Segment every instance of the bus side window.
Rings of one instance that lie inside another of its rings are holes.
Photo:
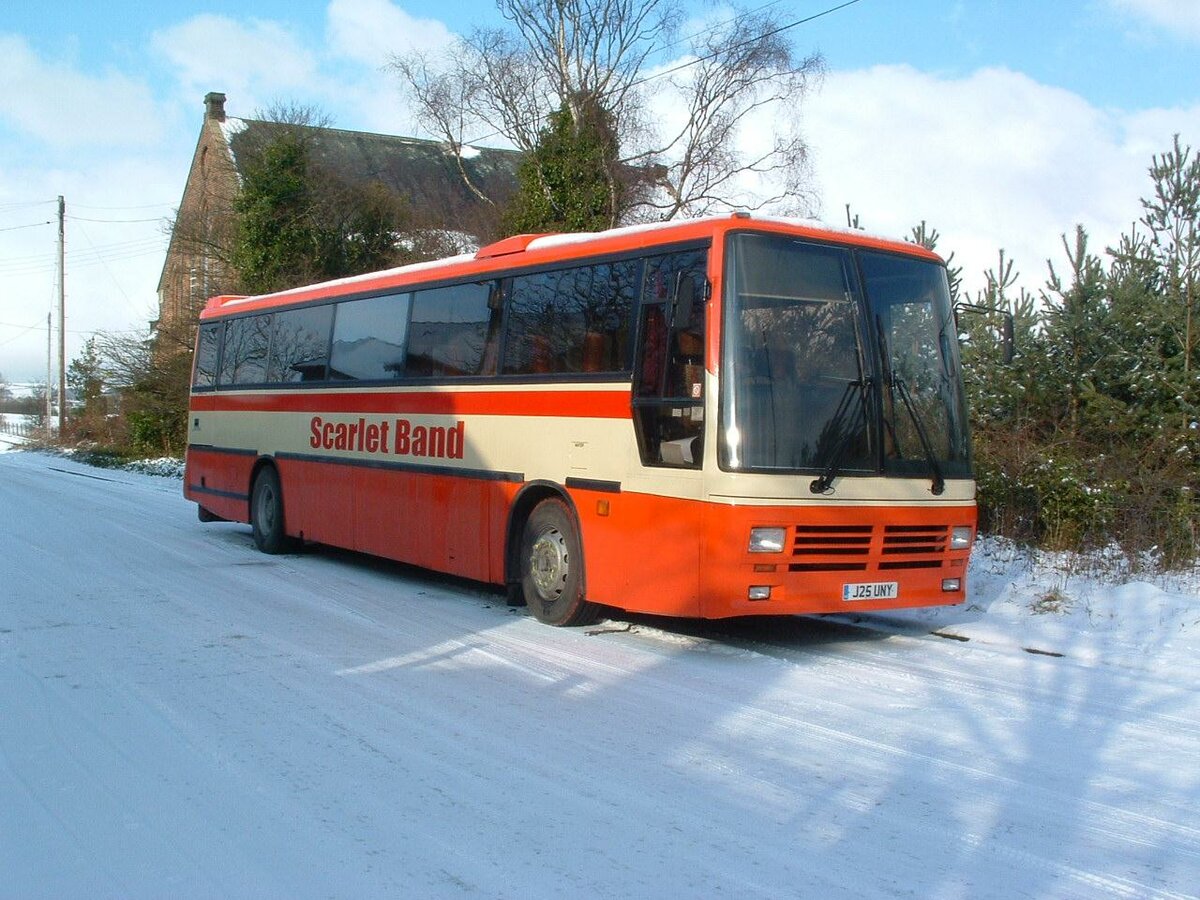
[[[491,306],[492,282],[472,282],[414,292],[408,338],[408,348],[405,372],[408,376],[476,376],[484,373],[485,349],[493,317]]]
[[[628,372],[628,345],[629,327],[640,263],[635,259],[516,276],[507,283],[507,331],[502,369],[503,374],[522,375]]]
[[[330,331],[334,307],[329,304],[299,308],[278,312],[274,316],[266,378],[269,383],[288,383],[325,380],[327,369]]]
[[[265,383],[272,316],[268,314],[259,314],[226,320],[221,370],[218,383],[223,386],[237,386]]]
[[[329,371],[329,378],[337,380],[393,380],[404,377],[410,293],[403,293],[342,302],[338,304],[333,324],[333,337]]]
[[[221,344],[223,322],[215,322],[200,326],[193,380],[193,387],[211,387],[215,385],[218,372],[219,355]]]

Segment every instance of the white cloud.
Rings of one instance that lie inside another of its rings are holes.
[[[388,133],[422,136],[401,89],[398,77],[385,69],[392,56],[417,51],[434,54],[453,43],[457,37],[440,21],[416,18],[389,0],[331,0],[326,13],[326,53],[332,64],[340,65],[337,96],[330,99],[354,114],[354,127]]]
[[[165,152],[159,144],[149,144],[140,151],[131,149],[117,154],[78,153],[79,161],[48,167],[39,160],[7,161],[0,171],[0,205],[12,200],[47,199],[40,205],[2,211],[1,225],[15,225],[55,219],[54,197],[60,193],[66,200],[66,291],[68,360],[76,356],[90,331],[144,329],[156,315],[156,285],[162,267],[166,240],[162,227],[179,195],[188,157]],[[47,311],[55,306],[57,227],[53,224],[6,232],[0,268],[0,323],[0,372],[19,380],[44,378],[46,346],[44,324]],[[14,327],[35,324],[39,327],[25,333]]]
[[[158,139],[162,132],[162,120],[148,86],[118,73],[86,74],[71,66],[39,57],[22,37],[0,34],[0,86],[5,100],[0,106],[0,120],[19,132],[29,135],[60,151],[82,145],[121,146],[137,145]]]
[[[317,65],[313,54],[292,31],[275,22],[250,19],[244,22],[217,15],[203,14],[157,32],[151,37],[151,46],[175,69],[182,91],[197,104],[207,91],[222,91],[235,98],[241,115],[250,115],[255,108],[267,106],[276,99],[302,95],[317,79]]]
[[[985,69],[959,79],[942,78],[902,65],[828,74],[825,86],[804,105],[804,128],[814,150],[814,166],[825,217],[842,225],[847,202],[871,231],[902,236],[923,219],[941,232],[940,251],[954,253],[970,289],[981,285],[980,272],[994,265],[1001,247],[1023,273],[1022,283],[1034,290],[1044,282],[1046,257],[1062,260],[1059,236],[1079,222],[1089,229],[1096,253],[1115,240],[1140,213],[1139,198],[1149,190],[1146,174],[1152,154],[1169,148],[1174,131],[1194,145],[1200,138],[1200,107],[1120,113],[1095,108],[1079,96],[1006,69]]]
[[[202,14],[154,34],[150,45],[174,70],[181,92],[198,111],[203,94],[215,89],[227,93],[229,114],[249,117],[278,100],[312,104],[333,114],[336,126],[393,133],[411,131],[411,117],[407,115],[395,77],[383,70],[390,54],[415,49],[433,50],[454,40],[451,32],[439,21],[415,18],[387,0],[331,0],[326,12],[324,44],[318,45],[280,22]]]
[[[56,258],[55,196],[66,198],[68,356],[74,356],[89,330],[140,327],[153,317],[157,278],[163,262],[162,220],[178,197],[194,137],[188,135],[180,148],[173,109],[155,102],[149,80],[110,71],[89,74],[69,63],[39,55],[21,38],[0,34],[0,86],[6,101],[0,108],[0,226],[5,229],[0,270],[0,369],[11,378],[44,378],[46,345],[44,315],[54,305]]]
[[[441,21],[416,18],[389,0],[331,0],[327,10],[328,40],[332,52],[360,63],[375,67],[385,66],[391,55],[413,51],[434,52],[453,43],[456,37]]]
[[[1164,28],[1185,39],[1200,41],[1200,2],[1196,0],[1109,0],[1112,6],[1121,11],[1144,20],[1155,26]]]

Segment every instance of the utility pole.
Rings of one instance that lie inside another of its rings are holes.
[[[52,400],[52,362],[53,356],[52,349],[53,341],[52,312],[48,311],[47,316],[47,376],[45,386],[45,415],[44,428],[48,434],[53,415]]]
[[[59,322],[59,378],[58,391],[59,413],[59,442],[65,437],[66,411],[65,312],[65,204],[63,196],[58,195],[58,271],[59,275],[58,294]]]

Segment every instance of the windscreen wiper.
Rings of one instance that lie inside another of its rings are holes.
[[[845,420],[851,409],[855,388],[861,389],[859,411],[865,419],[866,391],[871,379],[849,380],[830,423],[839,433],[838,440],[830,454],[828,462],[822,474],[810,483],[810,491],[814,494],[831,494],[832,483],[839,470],[842,459],[854,433],[853,429],[847,426]]]
[[[899,395],[915,426],[918,436],[932,473],[932,481],[931,490],[934,495],[941,495],[945,489],[945,482],[937,456],[932,446],[926,426],[916,407],[906,384],[903,379],[893,373],[891,377],[892,386]]]
[[[930,466],[932,477],[931,491],[935,495],[943,494],[945,487],[945,483],[937,457],[932,447],[926,427],[914,404],[905,382],[892,371],[889,363],[890,351],[881,317],[877,314],[875,318],[877,340],[881,366],[884,374],[884,383],[891,385],[894,393],[898,393],[914,424],[922,447]],[[889,422],[885,411],[884,418],[885,425],[892,433],[894,443],[896,443],[894,425]]]

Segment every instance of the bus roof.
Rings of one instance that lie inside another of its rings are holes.
[[[262,295],[223,295],[210,298],[201,314],[201,320],[227,314],[365,292],[417,286],[428,281],[487,275],[513,268],[567,261],[599,255],[649,249],[656,245],[716,238],[728,231],[752,230],[769,231],[909,254],[942,263],[940,256],[917,244],[869,234],[861,230],[832,226],[815,220],[781,217],[758,216],[743,212],[627,226],[600,232],[516,235],[485,246],[474,253],[410,264],[385,270],[333,280]]]

